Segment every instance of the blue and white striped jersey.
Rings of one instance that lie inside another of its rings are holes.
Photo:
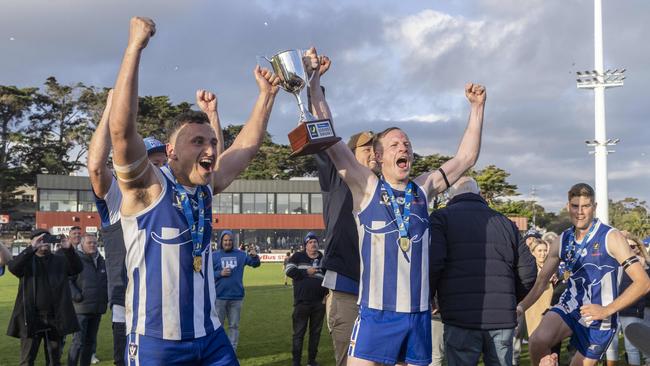
[[[100,198],[93,192],[97,209],[100,216],[101,226],[102,228],[106,228],[120,220],[120,210],[122,198],[122,195],[115,177],[112,177],[111,185],[105,196]]]
[[[617,325],[617,319],[616,314],[601,321],[586,322],[580,315],[580,306],[588,304],[595,304],[606,306],[619,296],[618,288],[622,274],[621,268],[617,260],[609,254],[607,243],[608,235],[613,229],[596,219],[592,233],[583,239],[585,245],[578,255],[577,259],[568,282],[567,288],[561,297],[558,304],[568,313],[575,317],[584,326],[602,330],[615,329]],[[561,233],[560,259],[568,262],[566,258],[567,249],[570,244],[572,227]]]
[[[204,200],[206,213],[203,239],[202,272],[193,272],[193,246],[191,234],[176,191],[173,176],[167,166],[160,169],[154,167],[157,176],[162,185],[162,193],[151,206],[134,216],[122,216],[122,225],[126,250],[126,264],[128,279],[126,294],[126,317],[127,333],[134,333],[169,340],[184,340],[202,337],[216,330],[220,325],[214,305],[216,296],[210,241],[211,237],[211,214],[212,190],[208,186],[210,193]],[[198,215],[196,190],[188,190],[196,218]]]
[[[410,223],[408,231],[411,242],[410,248],[405,252],[399,247],[399,231],[390,201],[382,187],[382,183],[379,179],[372,199],[355,215],[358,228],[361,263],[361,278],[359,292],[359,304],[368,308],[406,313],[428,311],[430,307],[429,280],[429,225],[426,194],[421,187],[414,183],[414,189],[410,212]],[[403,201],[404,191],[393,190],[398,202]]]

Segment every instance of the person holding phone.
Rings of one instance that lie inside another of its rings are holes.
[[[47,352],[46,357],[53,366],[59,365],[63,347],[63,336],[78,331],[79,327],[73,305],[67,277],[76,275],[82,271],[83,265],[74,248],[64,236],[51,235],[48,231],[40,229],[32,232],[30,244],[13,260],[8,263],[8,270],[19,279],[19,288],[7,331],[7,335],[20,339],[20,365],[33,365],[41,343],[44,339]],[[53,255],[51,246],[60,241],[62,255]]]

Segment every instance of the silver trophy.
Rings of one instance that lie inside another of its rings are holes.
[[[273,70],[280,80],[280,87],[293,95],[296,99],[300,113],[299,125],[289,133],[289,138],[292,149],[291,157],[316,153],[327,148],[341,139],[335,136],[333,128],[329,119],[317,119],[308,109],[308,90],[310,81],[318,70],[314,70],[309,74],[303,58],[304,53],[300,50],[286,50],[268,58],[264,57],[271,65]]]

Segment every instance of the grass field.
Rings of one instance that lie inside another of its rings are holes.
[[[242,365],[247,366],[267,365],[272,366],[289,365],[291,361],[291,339],[292,287],[283,285],[284,277],[280,264],[267,263],[256,269],[247,268],[245,274],[246,296],[244,302],[240,327],[240,339],[238,349],[238,356]],[[0,280],[0,366],[16,366],[19,361],[19,340],[5,335],[9,318],[12,312],[19,281],[11,274],[7,272]],[[103,317],[98,337],[97,356],[101,361],[100,366],[112,366],[112,332],[111,332],[110,312]],[[333,349],[326,325],[324,324],[317,361],[323,366],[334,366]],[[523,347],[520,365],[529,365],[529,361],[526,346]],[[36,365],[44,365],[42,346]],[[306,364],[306,342],[303,349],[303,364]],[[62,361],[64,363],[67,357],[67,346]],[[68,337],[67,345],[72,341]]]

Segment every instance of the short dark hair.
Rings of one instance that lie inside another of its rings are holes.
[[[70,229],[70,231],[75,230],[80,230],[81,232],[81,227],[79,226],[72,226]]]
[[[589,185],[585,183],[578,183],[573,185],[568,192],[568,201],[575,197],[585,197],[590,198],[594,202],[595,194],[594,189]]]
[[[181,113],[173,120],[172,125],[168,132],[167,141],[171,141],[172,137],[185,125],[190,123],[203,124],[209,124],[210,122],[207,114],[203,112],[195,111],[190,110],[185,112]]]
[[[390,132],[394,130],[396,130],[403,131],[398,127],[394,127],[394,126],[386,129],[375,135],[373,141],[373,149],[374,151],[378,151],[378,147],[380,146],[381,142],[380,142],[382,138]]]

